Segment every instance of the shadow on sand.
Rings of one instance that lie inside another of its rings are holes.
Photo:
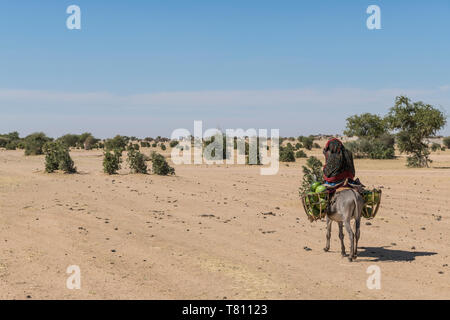
[[[398,262],[405,261],[413,261],[419,256],[429,256],[437,254],[436,252],[430,252],[410,251],[387,249],[391,246],[385,246],[381,247],[360,247],[358,251],[358,257],[365,258],[375,258],[368,260],[376,262],[381,261],[394,261]]]

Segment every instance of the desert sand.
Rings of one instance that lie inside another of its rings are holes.
[[[355,160],[357,175],[367,187],[382,187],[383,193],[381,208],[375,220],[362,220],[358,259],[355,263],[341,257],[337,225],[333,225],[331,251],[325,254],[325,221],[309,223],[299,200],[298,189],[301,183],[303,159],[282,166],[276,176],[260,176],[258,166],[228,165],[191,165],[175,166],[176,176],[165,176],[130,174],[126,164],[118,175],[108,176],[102,172],[102,151],[72,150],[71,155],[78,169],[79,174],[44,173],[44,156],[25,157],[22,151],[0,151],[0,299],[450,299],[450,151],[433,153],[433,167],[426,169],[408,169],[403,156],[395,160]],[[66,289],[67,269],[69,265],[78,265],[81,271],[81,289]],[[367,267],[377,265],[381,270],[381,290],[367,289]],[[323,160],[318,149],[308,153]],[[349,247],[348,238],[345,234],[347,251]]]

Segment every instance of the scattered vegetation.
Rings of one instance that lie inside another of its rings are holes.
[[[298,139],[302,144],[305,149],[310,150],[313,148],[314,142],[314,138],[311,136],[307,137],[301,136],[299,136]]]

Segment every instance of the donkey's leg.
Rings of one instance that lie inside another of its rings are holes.
[[[350,262],[351,261],[353,260],[354,250],[354,234],[349,221],[348,220],[344,222],[344,225],[349,235],[350,244],[350,253],[348,258]]]
[[[342,222],[338,222],[339,230],[339,236],[341,244],[341,255],[344,256],[346,255],[345,249],[344,238],[343,228],[343,224]]]
[[[355,220],[355,240],[354,257],[356,260],[357,256],[358,248],[358,243],[360,236],[360,225],[361,219],[360,217]]]
[[[326,241],[326,245],[324,249],[325,252],[328,252],[330,248],[331,228],[332,230],[332,221],[327,215],[327,226]]]

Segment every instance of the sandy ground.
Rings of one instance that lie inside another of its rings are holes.
[[[71,153],[80,174],[43,173],[44,156],[25,157],[22,151],[0,151],[0,299],[267,299],[450,299],[450,150],[432,155],[435,161],[431,169],[409,169],[404,166],[404,159],[382,161],[356,160],[357,175],[367,186],[383,186],[383,202],[378,216],[372,221],[363,220],[358,260],[352,263],[340,257],[337,225],[333,226],[331,252],[325,254],[325,222],[307,222],[298,196],[303,160],[288,166],[283,163],[277,176],[261,176],[257,166],[176,166],[176,176],[168,177],[129,174],[126,165],[119,175],[109,176],[102,173],[102,153],[98,151],[75,151]],[[81,269],[81,290],[66,289],[67,268],[75,264]],[[367,267],[377,265],[381,270],[381,290],[371,290],[366,287]]]

